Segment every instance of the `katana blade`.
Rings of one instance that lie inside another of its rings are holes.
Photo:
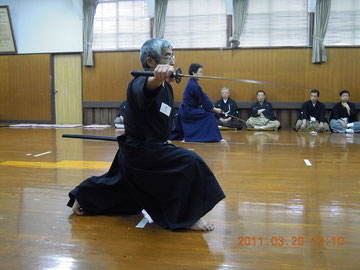
[[[231,117],[232,118],[243,122],[246,123],[246,121],[235,116],[224,112],[225,111],[220,112],[226,116],[224,117]]]
[[[181,82],[181,78],[185,77],[199,79],[209,79],[216,80],[231,81],[245,83],[253,84],[266,85],[272,85],[280,87],[293,88],[308,89],[312,89],[315,87],[310,87],[290,84],[266,81],[253,80],[249,79],[230,78],[222,77],[210,76],[190,75],[182,74],[181,68],[179,67],[178,67],[171,77],[175,79],[176,83],[180,83]],[[130,73],[134,76],[139,76],[154,77],[154,71],[133,71]],[[322,89],[324,90],[335,91],[335,89]]]
[[[180,74],[181,77],[185,77],[201,79],[209,79],[218,80],[231,81],[247,83],[256,84],[262,84],[279,85],[283,86],[285,85],[273,82],[261,81],[245,79],[231,78],[220,77],[212,76],[192,75]]]

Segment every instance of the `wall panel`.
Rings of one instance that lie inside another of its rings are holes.
[[[47,54],[36,54],[34,55],[22,55],[0,56],[0,120],[32,120],[51,121],[51,103],[50,80],[50,56]]]
[[[325,102],[334,102],[338,100],[338,92],[342,89],[351,90],[353,102],[360,102],[360,77],[357,72],[360,68],[360,48],[327,48],[328,56],[328,62],[320,65],[311,64],[311,56],[312,50],[308,48],[279,48],[275,49],[200,50],[175,50],[176,60],[176,67],[181,67],[185,74],[191,62],[200,62],[204,67],[204,75],[249,79],[263,81],[276,82],[285,86],[249,84],[235,82],[208,80],[201,80],[200,85],[213,101],[219,98],[220,87],[227,86],[232,89],[232,96],[236,101],[247,102],[255,101],[255,92],[259,89],[265,90],[269,101],[284,102],[301,102],[307,99],[312,88],[318,88],[321,92],[321,100]],[[117,52],[95,53],[95,68],[84,68],[84,101],[121,101],[125,99],[127,84],[131,79],[130,70],[141,69],[139,58],[139,51],[135,52]],[[173,84],[175,101],[181,101],[183,92],[187,79],[183,79],[179,85]]]

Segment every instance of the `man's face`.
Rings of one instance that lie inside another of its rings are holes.
[[[318,97],[317,93],[311,93],[310,96],[310,100],[313,102],[311,103],[316,103],[318,101]]]
[[[265,94],[263,92],[259,92],[257,95],[257,98],[258,102],[263,102],[265,99]]]
[[[160,56],[160,60],[158,64],[167,64],[173,66],[175,65],[175,57],[171,48],[163,48],[161,58]]]
[[[196,71],[198,72],[194,72],[193,75],[202,76],[203,74],[203,68],[200,68]]]
[[[347,93],[343,93],[340,97],[341,102],[348,102],[349,100],[349,94]]]
[[[228,99],[230,95],[230,91],[227,89],[223,90],[221,90],[221,95],[223,99]]]
[[[156,67],[161,64],[162,65],[169,65],[174,66],[175,64],[175,57],[171,48],[163,48],[162,51],[159,62],[157,62],[151,57],[147,57],[147,59],[146,60],[149,67],[148,69],[151,70],[155,70]]]

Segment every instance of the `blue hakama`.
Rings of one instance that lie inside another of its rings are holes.
[[[216,120],[215,116],[211,111],[214,107],[207,95],[203,92],[196,79],[190,78],[185,88],[183,96],[183,101],[180,107],[170,139],[175,140],[180,140],[185,139],[186,142],[217,142],[223,139],[222,138]]]

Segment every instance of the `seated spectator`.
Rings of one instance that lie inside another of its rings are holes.
[[[330,129],[325,115],[326,111],[325,109],[325,105],[318,100],[320,93],[317,89],[313,89],[310,93],[310,99],[302,105],[301,112],[300,116],[296,123],[295,129],[298,130],[304,130],[304,129],[320,131],[330,131]]]
[[[185,88],[183,95],[183,101],[179,108],[179,110],[172,133],[170,137],[171,140],[180,140],[184,139],[185,142],[215,142],[224,141],[219,130],[214,113],[221,113],[220,109],[214,107],[214,106],[208,97],[203,91],[198,82],[200,79],[190,78]],[[197,63],[192,63],[189,68],[189,75],[203,75],[203,66]]]
[[[219,126],[229,127],[234,128],[241,129],[241,124],[239,120],[230,117],[229,115],[236,116],[234,117],[239,117],[238,114],[238,108],[235,101],[230,98],[230,89],[227,87],[223,87],[221,90],[221,94],[222,98],[215,103],[215,107],[221,109],[223,113],[214,115],[217,117],[216,121]]]
[[[125,110],[127,105],[127,101],[125,101],[121,103],[120,108],[119,114],[117,116],[114,121],[115,128],[124,128],[124,120]]]
[[[272,107],[271,103],[268,102],[264,99],[266,98],[265,93],[262,89],[257,92],[257,98],[258,102],[254,103],[251,108],[251,117],[247,120],[246,124],[248,128],[252,128],[262,130],[267,130],[272,129],[277,131],[280,126],[280,122],[276,120],[276,119],[272,111]]]
[[[332,111],[330,118],[330,127],[333,132],[340,133],[355,133],[360,132],[360,122],[357,121],[357,111],[353,103],[349,102],[350,94],[348,90],[344,90],[340,92],[340,102],[335,104]]]

